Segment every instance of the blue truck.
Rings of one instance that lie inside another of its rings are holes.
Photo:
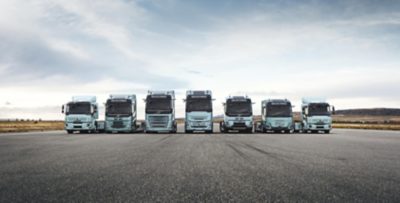
[[[62,113],[65,113],[65,130],[70,134],[74,132],[87,133],[98,132],[96,131],[102,130],[104,126],[100,126],[100,122],[97,122],[98,116],[98,105],[96,101],[96,96],[74,96],[71,101],[66,104],[62,106]]]
[[[302,98],[301,115],[301,123],[296,123],[296,131],[316,133],[321,132],[330,133],[332,126],[332,119],[331,115],[335,113],[335,108],[328,103],[327,103],[325,99],[321,98]]]
[[[145,100],[146,105],[145,106],[145,133],[157,133],[162,132],[177,133],[177,123],[175,117],[175,95],[174,91],[149,91],[147,96]]]
[[[137,119],[137,104],[136,95],[133,94],[129,95],[110,95],[106,102],[105,115],[105,131],[108,133],[121,133],[119,132],[126,133],[135,132],[138,128],[137,123],[136,125]]]
[[[279,132],[290,133],[294,132],[294,122],[293,117],[292,106],[290,101],[286,99],[270,99],[266,100],[263,100],[261,104],[261,121],[255,123],[255,132]]]
[[[253,118],[252,101],[249,97],[245,96],[231,96],[227,98],[225,103],[223,103],[224,107],[224,116],[223,121],[220,122],[220,131],[224,133],[232,131],[244,132],[248,133],[252,133],[253,129]]]
[[[196,131],[202,131],[206,133],[213,133],[213,117],[212,94],[210,90],[195,91],[189,90],[186,93],[186,99],[184,100],[186,104],[185,107],[185,133],[192,133]]]

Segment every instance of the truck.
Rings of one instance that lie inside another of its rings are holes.
[[[102,127],[98,127],[99,125],[97,121],[98,117],[98,105],[96,101],[96,96],[74,96],[71,101],[64,105],[62,105],[62,113],[65,114],[65,129],[69,135],[70,134],[76,131],[83,133],[90,133],[98,131]]]
[[[126,133],[135,132],[138,128],[137,123],[136,125],[137,119],[137,106],[136,95],[133,94],[129,95],[122,94],[118,95],[110,95],[106,102],[105,109],[105,131],[108,133]]]
[[[202,131],[206,133],[213,133],[213,117],[212,94],[210,90],[206,90],[196,91],[188,90],[186,93],[186,99],[184,100],[185,104],[185,133],[192,133],[196,131]]]
[[[174,91],[148,91],[148,94],[145,100],[145,125],[144,125],[146,133],[157,133],[162,132],[177,133],[177,123],[175,117],[175,95]]]
[[[223,121],[220,122],[220,132],[226,133],[231,131],[235,131],[248,133],[252,133],[253,129],[253,121],[252,100],[247,96],[229,96],[223,104],[224,108],[224,112]]]
[[[294,132],[294,122],[293,117],[292,106],[290,101],[286,99],[270,99],[266,100],[263,100],[261,104],[261,121],[255,122],[255,132],[279,132],[290,133]]]
[[[313,133],[317,133],[322,131],[326,133],[330,133],[332,126],[332,119],[331,115],[335,113],[335,108],[325,101],[327,100],[323,98],[302,98],[301,115],[301,123],[296,124],[296,131],[309,132]]]

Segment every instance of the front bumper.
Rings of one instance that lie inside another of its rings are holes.
[[[331,130],[332,128],[331,124],[309,124],[308,127],[309,130]]]
[[[291,127],[280,127],[282,126],[277,127],[265,126],[264,129],[266,131],[270,131],[271,130],[275,131],[275,130],[279,131],[286,130],[290,130],[293,128]]]
[[[229,130],[245,130],[252,129],[253,127],[253,126],[252,122],[234,122],[232,123],[228,123],[228,125],[225,125],[225,128]]]
[[[188,130],[192,130],[196,131],[196,130],[200,131],[207,130],[212,130],[212,125],[214,124],[210,121],[188,121],[187,123],[186,121],[185,129]]]
[[[95,130],[96,128],[93,123],[88,123],[84,122],[86,123],[65,123],[65,130],[71,130],[75,131],[82,130]]]

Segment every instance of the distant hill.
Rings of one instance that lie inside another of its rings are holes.
[[[371,109],[353,109],[341,110],[337,110],[336,113],[338,115],[349,115],[368,116],[400,116],[400,109],[390,108],[373,108]]]

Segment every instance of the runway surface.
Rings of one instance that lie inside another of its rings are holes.
[[[0,134],[0,202],[46,202],[50,201],[65,202],[100,202],[153,201],[168,202],[209,201],[213,202],[228,201],[240,202],[259,201],[276,201],[291,202],[295,201],[336,202],[352,201],[365,202],[400,202],[400,132],[382,131],[348,130],[334,129],[332,134],[185,134],[79,134],[68,135],[64,131]]]

